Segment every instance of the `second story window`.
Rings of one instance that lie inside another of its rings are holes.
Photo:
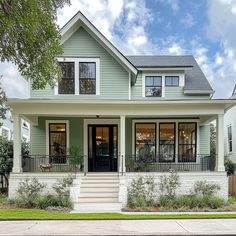
[[[96,94],[96,63],[94,62],[80,62],[79,65],[79,90],[80,94]]]
[[[145,79],[145,96],[148,97],[161,97],[162,95],[162,77],[160,76],[146,76]]]
[[[232,152],[232,126],[230,126],[232,125],[228,126],[228,152]]]
[[[179,85],[179,76],[165,76],[165,86],[170,87],[178,87]]]
[[[74,94],[75,92],[75,77],[74,62],[60,62],[60,64],[62,72],[62,77],[58,84],[58,94]]]

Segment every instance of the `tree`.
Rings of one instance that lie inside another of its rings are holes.
[[[9,108],[8,103],[7,105],[7,100],[5,92],[2,88],[1,83],[1,76],[0,78],[0,120],[2,120],[6,118],[5,116],[6,112]],[[1,121],[0,123],[0,127],[2,125]]]
[[[5,61],[11,62],[17,65],[20,72],[26,79],[30,79],[33,89],[40,89],[45,88],[46,85],[54,86],[56,81],[60,78],[61,70],[58,64],[56,57],[62,53],[62,50],[60,44],[60,35],[56,23],[57,9],[61,8],[66,4],[70,4],[70,0],[0,0],[0,58],[2,62]]]
[[[215,124],[210,124],[210,153],[214,155],[215,153],[216,155],[216,129],[214,125]]]

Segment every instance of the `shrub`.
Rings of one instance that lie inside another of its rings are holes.
[[[153,206],[155,201],[156,193],[155,189],[156,190],[155,186],[154,177],[152,176],[148,176],[144,177],[140,176],[134,179],[133,179],[129,187],[128,188],[128,201],[127,205],[132,208],[137,207]]]
[[[45,184],[39,183],[39,182],[36,178],[30,179],[28,178],[23,181],[20,182],[17,191],[18,197],[16,201],[16,204],[20,207],[24,207],[29,208],[38,206],[37,205],[37,201],[40,197],[40,193],[46,186]]]
[[[176,195],[176,191],[177,189],[180,185],[179,177],[175,171],[174,170],[170,170],[170,175],[168,176],[164,175],[160,177],[159,190],[160,188],[161,195],[167,196],[171,198],[174,198]]]
[[[233,162],[231,160],[227,159],[224,164],[225,164],[225,169],[227,173],[228,177],[230,175],[233,175],[235,170],[235,166]]]
[[[205,196],[212,197],[219,189],[220,191],[220,186],[216,184],[207,183],[206,181],[199,181],[195,182],[193,190],[193,195],[196,195],[204,197]]]
[[[52,187],[56,194],[59,198],[66,198],[70,196],[69,187],[71,186],[73,182],[73,178],[70,176],[66,177],[68,178],[58,179],[57,181]]]
[[[229,197],[228,202],[231,204],[235,204],[236,202],[236,197]]]

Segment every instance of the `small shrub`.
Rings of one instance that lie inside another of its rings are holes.
[[[195,182],[193,190],[193,195],[196,195],[204,197],[205,196],[212,197],[219,189],[220,191],[220,186],[216,184],[207,183],[206,181],[199,181]]]
[[[161,195],[159,198],[159,203],[161,207],[172,208],[173,208],[173,198],[171,198],[165,195]]]
[[[176,195],[176,191],[177,189],[180,185],[179,177],[175,171],[174,170],[170,170],[170,175],[168,176],[164,175],[160,177],[159,190],[160,188],[161,195],[167,196],[171,198],[174,198]]]
[[[138,207],[153,206],[155,201],[156,195],[156,190],[155,186],[154,177],[152,176],[148,176],[144,177],[140,176],[134,179],[133,179],[129,187],[128,188],[128,199],[127,206],[133,208]]]
[[[236,197],[229,197],[228,201],[230,205],[231,204],[235,204],[236,202]]]
[[[58,197],[62,198],[69,197],[70,193],[69,191],[69,187],[71,186],[73,182],[73,178],[70,176],[66,177],[68,178],[58,179],[57,181],[52,187]]]
[[[19,183],[19,186],[17,190],[18,198],[17,196],[16,202],[17,206],[22,207],[30,208],[32,207],[36,207],[37,203],[37,199],[38,200],[40,196],[40,192],[47,186],[45,184],[39,183],[39,182],[36,178],[30,179],[28,178],[23,181]]]
[[[209,203],[209,207],[213,209],[216,209],[221,207],[225,205],[225,203],[223,199],[216,197],[214,197],[214,199],[213,197]]]
[[[235,170],[235,165],[231,160],[227,159],[224,164],[225,165],[225,169],[227,173],[228,177],[230,175],[233,175]]]

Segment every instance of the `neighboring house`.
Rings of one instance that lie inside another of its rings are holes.
[[[228,185],[224,165],[224,114],[226,109],[236,102],[231,100],[212,100],[213,91],[210,85],[193,56],[125,56],[102,35],[80,11],[61,29],[63,54],[58,57],[62,70],[62,79],[54,89],[49,86],[43,90],[31,90],[29,99],[8,99],[13,110],[14,130],[14,166],[10,178],[9,196],[14,198],[19,181],[27,177],[35,177],[47,184],[49,191],[56,180],[76,171],[76,176],[71,192],[75,211],[118,211],[126,204],[127,196],[127,188],[132,178],[138,175],[154,174],[156,181],[164,173],[171,169],[178,171],[181,181],[181,192],[188,192],[197,180],[206,180],[221,185],[220,196],[226,199],[228,195]],[[20,117],[26,117],[31,123],[31,157],[21,160],[20,131]],[[84,158],[83,171],[74,168],[69,160],[68,147],[79,147]],[[216,120],[217,132],[217,157],[210,157],[210,141],[209,122]]]
[[[225,115],[225,157],[231,160],[235,163],[236,163],[236,106],[235,106],[230,109],[229,109]],[[235,84],[232,95],[230,98],[232,99],[236,99],[236,84]]]
[[[5,136],[8,140],[13,140],[13,121],[12,116],[10,111],[7,111],[6,114],[6,119],[5,119],[1,121],[2,125],[1,127],[0,125],[0,134],[1,136]],[[30,124],[26,121],[23,119],[21,120],[22,124],[21,125],[22,129],[21,131],[22,139],[27,142],[29,142],[30,136]]]

